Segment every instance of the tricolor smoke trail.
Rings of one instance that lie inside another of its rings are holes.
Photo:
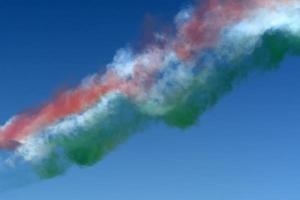
[[[61,174],[74,164],[81,166],[88,166],[95,163],[134,133],[147,124],[160,120],[171,126],[185,128],[194,124],[199,116],[212,106],[227,92],[250,73],[256,70],[270,70],[277,66],[287,54],[292,55],[300,55],[300,0],[210,0],[205,3],[180,11],[175,19],[175,34],[156,33],[156,42],[149,44],[138,53],[128,48],[119,50],[103,75],[97,74],[85,79],[79,87],[64,92],[47,104],[33,112],[22,113],[13,117],[4,125],[0,129],[0,147],[6,152],[7,156],[3,161],[5,168],[16,168],[24,164],[35,171],[40,178],[50,178]]]

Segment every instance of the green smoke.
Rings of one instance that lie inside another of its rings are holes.
[[[127,140],[130,135],[139,131],[148,121],[162,120],[168,125],[180,128],[186,128],[196,123],[199,117],[218,102],[220,98],[234,89],[237,84],[248,76],[250,72],[259,71],[269,71],[277,68],[282,60],[288,55],[300,56],[300,35],[291,35],[284,31],[269,31],[262,36],[261,40],[251,52],[242,56],[234,57],[234,59],[220,59],[218,51],[212,51],[208,54],[210,58],[214,60],[214,66],[207,66],[203,63],[199,62],[198,70],[194,75],[192,82],[188,87],[184,87],[176,92],[167,102],[172,108],[161,116],[147,116],[145,112],[140,111],[138,107],[128,99],[121,97],[115,102],[112,109],[114,112],[110,113],[105,119],[100,118],[91,125],[84,128],[78,128],[71,137],[62,135],[54,138],[49,138],[48,145],[53,146],[53,151],[44,159],[34,163],[34,168],[41,178],[51,178],[64,173],[70,167],[75,163],[81,167],[90,166],[101,160],[110,152],[120,144]]]

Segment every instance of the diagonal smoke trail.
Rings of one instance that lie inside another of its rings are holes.
[[[287,54],[300,56],[300,2],[296,0],[253,0],[247,1],[211,0],[203,4],[179,12],[175,19],[177,32],[172,36],[161,33],[157,35],[157,43],[150,44],[140,52],[135,53],[130,49],[122,49],[118,51],[112,62],[108,65],[106,73],[102,75],[97,74],[84,80],[78,88],[64,92],[55,99],[33,113],[23,113],[14,117],[0,128],[0,146],[4,151],[8,151],[3,162],[4,169],[0,171],[6,173],[10,167],[14,171],[31,170],[40,178],[50,178],[62,174],[72,165],[87,166],[92,165],[101,159],[131,135],[146,126],[159,120],[163,121],[171,126],[185,128],[194,124],[199,116],[216,103],[224,95],[231,90],[252,71],[261,70],[271,70],[278,66]]]

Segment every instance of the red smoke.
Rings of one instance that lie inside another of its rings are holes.
[[[53,123],[60,119],[72,114],[80,113],[85,109],[94,104],[104,95],[108,92],[118,87],[118,82],[116,78],[109,76],[106,77],[106,81],[103,85],[96,77],[92,82],[92,83],[86,86],[82,86],[77,89],[72,90],[63,92],[56,98],[51,102],[47,104],[33,113],[23,113],[19,115],[9,124],[3,128],[0,132],[0,147],[7,146],[8,143],[4,143],[3,141],[18,141],[39,130],[44,127]]]

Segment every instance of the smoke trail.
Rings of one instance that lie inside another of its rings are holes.
[[[0,147],[4,150],[9,152],[4,161],[5,170],[0,170],[6,172],[7,168],[20,169],[23,165],[27,169],[34,171],[39,178],[50,178],[62,174],[74,164],[81,166],[87,166],[92,165],[101,159],[131,135],[159,120],[163,121],[171,126],[185,128],[194,124],[201,115],[250,73],[259,70],[271,70],[277,67],[287,54],[292,55],[300,55],[300,2],[293,0],[262,0],[239,1],[223,0],[211,0],[203,4],[179,12],[175,19],[176,32],[172,36],[161,33],[157,34],[157,43],[150,44],[140,52],[136,53],[127,48],[119,50],[113,60],[107,67],[107,72],[101,76],[97,74],[84,80],[78,88],[64,92],[55,99],[43,107],[32,113],[23,113],[14,117],[0,128]]]

